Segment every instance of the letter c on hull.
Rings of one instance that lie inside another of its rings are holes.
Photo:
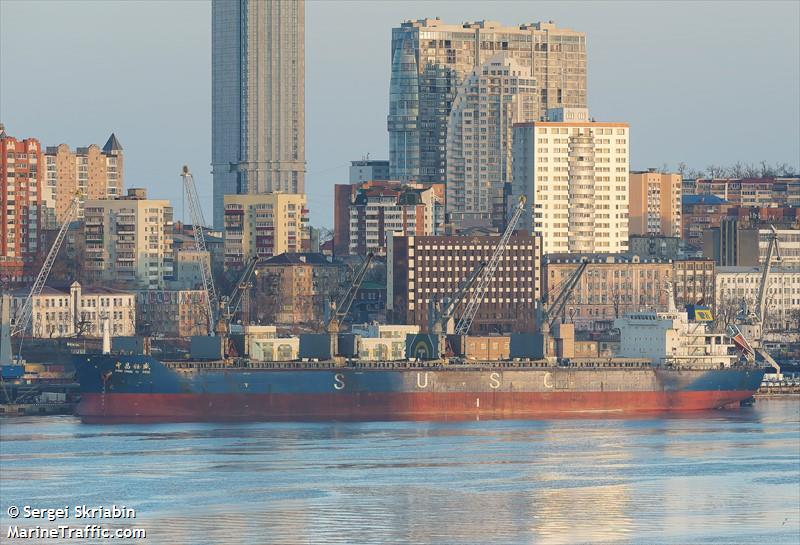
[[[421,389],[427,388],[428,384],[428,374],[427,372],[423,374],[418,372],[417,375],[417,387]],[[422,381],[421,378],[425,378]]]
[[[500,377],[499,373],[495,372],[493,372],[490,376],[490,387],[493,389],[497,389],[499,388],[501,383],[500,381]]]
[[[341,390],[345,388],[344,376],[340,373],[336,373],[334,377],[334,385],[333,385],[336,390]]]
[[[550,372],[546,372],[544,376],[543,381],[545,388],[552,389],[553,385],[551,379],[551,374]]]

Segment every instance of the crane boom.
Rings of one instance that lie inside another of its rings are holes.
[[[557,317],[562,311],[577,284],[588,265],[588,261],[584,259],[572,273],[568,278],[560,292],[553,302],[543,313],[540,327],[545,331],[549,331]]]
[[[227,300],[226,308],[227,320],[230,321],[237,311],[247,284],[254,273],[259,260],[257,256],[250,257],[250,259],[234,288]]]
[[[476,282],[476,288],[455,328],[456,334],[465,335],[469,332],[470,327],[487,292],[491,281],[499,265],[501,259],[506,250],[510,238],[518,222],[524,211],[526,199],[524,195],[520,197],[516,208],[492,255],[487,265],[481,272]]]
[[[473,270],[469,276],[452,297],[445,301],[445,306],[437,313],[432,313],[429,325],[429,330],[434,333],[452,333],[452,331],[448,331],[452,326],[451,320],[455,311],[467,295],[474,284],[478,277],[488,264],[482,260]]]
[[[759,287],[756,311],[756,318],[763,331],[763,327],[766,311],[765,307],[768,283],[772,260],[775,255],[780,260],[780,255],[778,247],[778,240],[777,233],[773,225],[771,230],[768,249],[763,268]]]
[[[73,198],[69,207],[67,210],[65,219],[58,232],[56,238],[24,303],[20,316],[11,330],[11,335],[24,335],[26,329],[31,321],[33,301],[41,294],[69,227],[69,224],[73,219],[77,211],[80,201],[81,193],[76,193]]]
[[[333,313],[326,325],[326,331],[332,333],[336,333],[341,323],[347,315],[356,295],[356,294],[362,283],[374,255],[372,252],[368,253],[364,262],[356,273],[351,284],[337,302]]]
[[[193,226],[193,233],[196,250],[201,254],[200,267],[203,286],[206,293],[208,320],[208,334],[212,335],[217,319],[219,307],[219,300],[213,278],[209,260],[202,258],[203,254],[207,252],[203,228],[205,223],[195,183],[192,175],[189,171],[188,166],[184,165],[181,176],[189,205]]]

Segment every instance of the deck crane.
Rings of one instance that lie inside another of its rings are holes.
[[[760,354],[780,375],[780,366],[763,347],[763,331],[766,314],[766,300],[773,257],[777,261],[781,261],[777,232],[774,226],[771,226],[771,232],[769,236],[769,244],[762,271],[755,308],[750,310],[745,306],[740,314],[744,317],[739,325],[732,324],[728,328],[728,333],[735,341],[740,340],[745,355],[751,360],[755,358],[755,353]]]
[[[491,281],[507,248],[509,240],[525,208],[526,198],[523,194],[519,199],[518,203],[487,265],[483,268],[475,281],[475,288],[465,307],[464,312],[455,327],[455,333],[461,335],[467,335],[473,321],[489,287]]]
[[[429,318],[429,331],[434,334],[452,334],[455,330],[455,320],[454,315],[457,308],[465,299],[478,277],[488,264],[484,261],[478,264],[469,276],[452,297],[446,298],[442,301],[443,306],[438,309],[432,307]],[[433,300],[431,304],[436,304]]]
[[[331,315],[325,326],[325,331],[333,336],[338,334],[342,323],[348,314],[357,293],[361,285],[372,260],[374,256],[373,252],[369,252],[365,260],[357,271],[353,278],[352,282],[342,296],[336,301],[335,305],[331,310]],[[334,350],[331,355],[336,355]]]
[[[565,281],[562,288],[552,302],[546,305],[543,302],[539,309],[537,320],[544,340],[543,344],[546,356],[548,351],[550,335],[552,329],[556,321],[566,305],[581,277],[588,265],[588,260],[582,259],[580,263]]]
[[[205,241],[205,235],[203,230],[205,222],[196,187],[193,177],[189,170],[188,166],[184,165],[181,176],[189,205],[193,226],[193,233],[195,244],[195,248],[201,256],[208,252]],[[201,277],[206,294],[208,321],[208,336],[213,335],[215,327],[218,323],[219,311],[219,300],[211,271],[210,260],[200,259]]]
[[[11,328],[10,333],[11,336],[18,335],[22,338],[32,318],[34,300],[41,294],[66,235],[69,225],[74,218],[79,207],[82,194],[78,191],[73,197],[69,206],[66,212],[65,218],[50,249],[48,254],[24,303],[21,311],[17,319]],[[20,340],[20,351],[21,353],[22,340]]]

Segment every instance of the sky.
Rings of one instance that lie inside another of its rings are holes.
[[[547,20],[588,34],[588,99],[591,115],[600,121],[628,122],[631,126],[631,169],[675,167],[683,161],[693,168],[732,163],[784,162],[800,168],[800,2],[645,2],[433,1],[427,2],[306,0],[306,188],[313,226],[332,226],[334,183],[347,183],[349,162],[369,154],[372,159],[388,158],[387,117],[391,29],[405,20],[437,16],[447,23],[486,19],[510,25]],[[147,187],[150,197],[171,199],[178,219],[183,217],[180,169],[188,163],[195,177],[207,219],[211,219],[211,9],[209,0],[134,1],[0,0],[0,120],[12,137],[36,137],[46,146],[103,144],[113,131],[125,150],[125,187]]]

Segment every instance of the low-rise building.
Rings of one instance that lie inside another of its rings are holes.
[[[767,207],[800,206],[800,177],[762,177],[760,178],[720,178],[698,179],[693,181],[693,193],[697,195],[715,195],[729,202],[734,206],[755,207]]]
[[[136,305],[138,329],[140,334],[154,336],[160,336],[169,338],[178,337],[188,337],[196,335],[205,335],[209,332],[207,297],[205,290],[144,290],[136,293]]]
[[[67,288],[58,288],[46,286],[32,302],[32,310],[31,321],[28,332],[32,336],[38,338],[73,337],[102,337],[104,322],[107,317],[110,325],[109,333],[113,336],[130,336],[136,333],[136,314],[135,293],[101,287],[82,287],[80,283],[74,282]],[[30,290],[17,290],[14,294],[11,310],[12,319],[20,314]]]
[[[543,257],[543,300],[552,301],[559,294],[564,283],[584,259],[590,261],[563,309],[561,320],[574,323],[577,330],[608,329],[614,319],[634,311],[667,310],[669,301],[668,285],[673,281],[673,265],[670,259],[649,259],[629,254],[550,254]]]
[[[481,262],[489,262],[499,240],[499,236],[392,236],[387,247],[387,312],[392,323],[418,325],[427,333],[430,308],[445,298],[454,295]],[[535,327],[535,301],[539,298],[540,278],[541,237],[518,231],[512,235],[473,322],[472,334],[532,331]],[[456,316],[460,316],[465,308],[463,304],[456,309]]]
[[[609,328],[613,320],[631,312],[654,311],[666,311],[669,307],[669,297],[673,298],[674,304],[679,308],[700,302],[711,305],[714,299],[714,262],[708,259],[688,259],[650,258],[632,254],[552,254],[543,257],[543,297],[551,301],[558,295],[565,281],[584,259],[589,263],[565,306],[560,319],[574,323],[577,330],[603,330]]]
[[[713,227],[704,232],[703,239],[703,248],[704,254],[715,261],[718,266],[756,266],[765,262],[771,238],[773,233],[772,226],[760,226],[748,227],[751,223],[728,216],[722,220],[719,227]],[[794,228],[775,228],[782,266],[800,266],[800,229]]]
[[[727,216],[728,210],[733,206],[729,202],[715,195],[701,194],[703,195],[683,195],[682,200],[682,239],[693,248],[703,249],[703,233],[710,228],[719,226],[723,218]]]
[[[773,265],[767,287],[764,331],[797,331],[800,327],[800,267],[777,267]],[[716,298],[717,312],[729,317],[734,316],[745,305],[751,310],[755,310],[762,272],[760,267],[731,266],[733,267],[716,267]]]
[[[285,253],[262,261],[257,267],[253,297],[255,302],[250,319],[259,323],[298,324],[309,323],[318,326],[326,318],[331,299],[338,292],[344,269],[322,254],[314,253]]]

